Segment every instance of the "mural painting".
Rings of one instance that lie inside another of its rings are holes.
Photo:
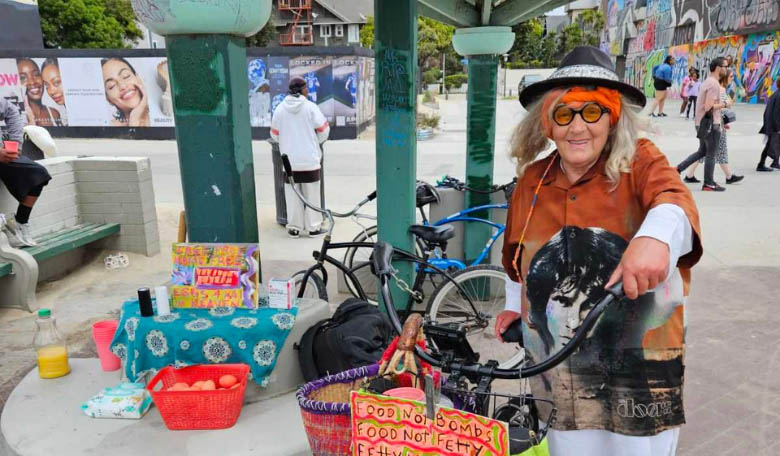
[[[699,69],[703,77],[707,77],[709,61],[718,56],[731,56],[734,62],[735,84],[727,89],[737,100],[752,103],[764,103],[773,92],[773,81],[780,76],[780,11],[780,0],[603,0],[602,8],[606,13],[606,31],[601,47],[615,57],[624,55],[626,63],[623,80],[643,89],[650,98],[654,93],[651,70],[670,53],[676,61],[673,71],[673,83],[669,93],[672,98],[679,98],[682,81],[691,66]]]

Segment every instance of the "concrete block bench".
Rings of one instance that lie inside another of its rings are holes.
[[[35,206],[30,222],[33,236],[40,245],[34,248],[16,249],[10,247],[4,234],[0,233],[0,307],[16,307],[30,311],[35,310],[35,287],[37,282],[60,276],[82,263],[85,247],[116,250],[152,255],[160,252],[156,213],[149,158],[135,157],[58,157],[38,161],[48,170],[52,177]],[[0,183],[0,211],[12,217],[18,203]]]

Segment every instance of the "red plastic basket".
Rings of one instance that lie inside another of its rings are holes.
[[[146,387],[159,411],[166,426],[171,430],[192,430],[223,429],[231,427],[235,424],[241,412],[248,376],[249,366],[245,364],[202,364],[178,369],[168,366],[160,370]],[[190,384],[200,380],[212,380],[218,385],[219,378],[227,374],[233,375],[238,379],[240,387],[231,389],[208,391],[164,391],[178,382]]]

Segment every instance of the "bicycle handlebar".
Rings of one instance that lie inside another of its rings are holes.
[[[415,346],[415,351],[418,357],[435,366],[443,368],[445,372],[455,371],[482,376],[488,376],[495,379],[511,379],[531,377],[553,368],[570,356],[580,345],[599,318],[610,305],[624,297],[622,281],[607,290],[607,295],[600,300],[587,315],[569,342],[549,358],[534,365],[517,369],[504,369],[493,367],[487,367],[479,363],[465,364],[454,362],[447,364],[425,352],[419,346]],[[373,265],[381,284],[381,295],[393,326],[398,334],[402,334],[402,325],[394,305],[389,286],[389,278],[394,272],[391,262],[393,254],[393,247],[386,242],[380,241],[375,244],[373,258]]]
[[[437,186],[446,188],[448,187],[460,191],[468,191],[481,194],[490,194],[502,191],[517,183],[517,177],[513,178],[510,182],[500,185],[492,185],[489,190],[479,189],[474,188],[464,185],[466,184],[454,177],[446,175],[442,180],[437,182]]]

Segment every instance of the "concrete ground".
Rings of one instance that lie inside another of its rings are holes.
[[[756,173],[755,166],[763,144],[758,131],[764,106],[740,105],[735,108],[738,120],[729,134],[729,155],[734,172],[747,176],[740,184],[730,185],[725,193],[703,193],[698,186],[691,186],[701,214],[705,254],[693,273],[692,294],[688,308],[686,399],[687,424],[683,427],[678,455],[736,454],[765,455],[780,454],[780,361],[780,350],[775,343],[780,337],[780,314],[774,311],[777,277],[780,272],[780,237],[777,193],[780,188],[780,172]],[[175,142],[80,139],[58,140],[61,155],[98,155],[147,156],[151,158],[163,254],[150,258],[131,254],[128,269],[107,271],[101,261],[109,252],[95,253],[84,267],[59,280],[39,285],[38,298],[42,307],[51,307],[71,345],[73,356],[90,356],[93,352],[89,338],[89,322],[115,314],[124,299],[132,297],[138,287],[166,283],[170,268],[169,246],[175,238],[182,196]],[[321,239],[289,239],[275,221],[273,182],[269,144],[255,141],[254,152],[263,278],[286,276],[311,264],[311,251],[319,246]],[[358,140],[328,142],[325,147],[326,204],[335,210],[347,209],[375,188],[375,163],[373,131],[369,130]],[[433,140],[418,143],[418,177],[432,182],[447,173],[463,179],[465,166],[466,104],[464,95],[451,95],[449,100],[439,99],[441,128]],[[21,311],[0,309],[0,400],[4,401],[16,382],[35,365],[31,343],[34,332],[34,317]],[[675,164],[697,148],[692,122],[673,115],[655,120],[652,138]],[[504,183],[513,177],[513,166],[507,157],[510,131],[524,112],[515,100],[498,100],[495,181]],[[348,220],[338,221],[334,235],[338,239],[351,238],[359,229]],[[666,113],[675,113],[680,103],[668,102]],[[334,297],[336,281],[333,273],[328,292]],[[723,183],[722,172],[716,168],[716,180]]]

